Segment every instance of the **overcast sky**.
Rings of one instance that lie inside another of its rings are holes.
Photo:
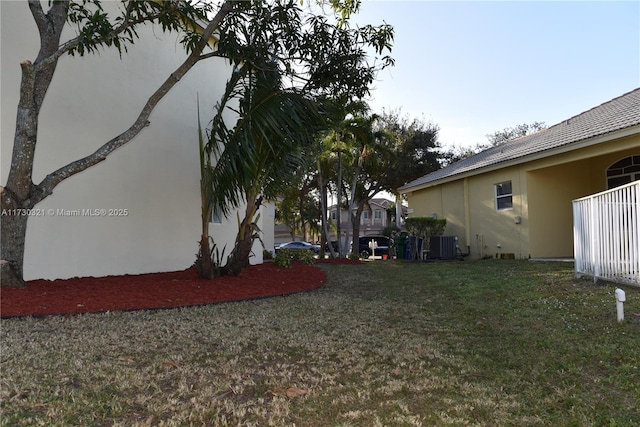
[[[472,146],[487,142],[486,135],[503,128],[538,121],[551,126],[640,86],[640,1],[435,1],[363,0],[360,13],[352,19],[356,22],[378,24],[384,21],[395,27],[394,56],[397,65],[380,73],[369,103],[375,112],[398,108],[411,117],[424,118],[440,127],[440,142],[444,145]]]

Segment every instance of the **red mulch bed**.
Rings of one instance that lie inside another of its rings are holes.
[[[151,309],[190,306],[284,295],[318,288],[324,284],[326,277],[324,272],[317,267],[305,265],[299,262],[293,262],[291,268],[282,269],[271,263],[262,264],[249,267],[236,277],[225,277],[208,280],[199,279],[194,269],[174,272],[117,276],[77,278],[51,281],[45,280],[29,281],[27,289],[3,288],[0,295],[0,316],[4,318],[17,316],[63,314],[112,311],[117,310]]]

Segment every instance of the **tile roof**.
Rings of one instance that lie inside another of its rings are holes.
[[[395,202],[391,200],[384,198],[373,198],[369,200],[369,204],[375,204],[385,208],[386,209],[387,207],[395,205]]]
[[[399,188],[400,191],[406,191],[418,186],[456,175],[477,170],[500,163],[521,158],[582,141],[616,131],[622,130],[640,124],[640,87],[555,125],[537,132],[488,149],[410,182]]]

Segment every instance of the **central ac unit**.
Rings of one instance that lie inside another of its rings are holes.
[[[455,259],[457,256],[457,241],[456,236],[431,236],[429,243],[429,257],[435,259],[443,259],[441,260]]]

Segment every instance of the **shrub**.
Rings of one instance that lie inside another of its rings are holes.
[[[297,251],[293,251],[285,249],[282,249],[277,252],[273,262],[278,266],[282,268],[289,268],[291,265],[291,260],[299,260],[308,265],[314,264],[314,252],[306,250]]]
[[[276,255],[273,261],[276,266],[283,268],[288,268],[291,266],[292,252],[292,251],[286,249],[282,249],[278,251],[277,251]]]
[[[438,236],[443,234],[446,227],[446,219],[439,219],[428,217],[413,217],[405,219],[405,226],[411,236],[415,236],[418,238],[424,239],[422,244],[419,249],[417,245],[413,245],[413,249],[411,257],[412,259],[416,259],[423,249],[428,248],[429,242],[429,238],[433,236]]]
[[[351,252],[349,255],[349,259],[352,260],[358,260],[360,259],[360,255],[359,254],[355,252]]]
[[[391,237],[391,236],[394,231],[399,233],[401,230],[397,225],[393,224],[387,226],[383,229],[382,234],[383,235],[387,237]]]
[[[438,236],[443,234],[446,226],[446,219],[437,219],[429,217],[412,217],[405,220],[405,225],[409,233],[409,234],[423,238],[427,238],[433,236]]]
[[[310,265],[314,263],[314,254],[312,251],[306,250],[302,250],[304,251],[295,251],[294,253],[294,257],[292,258],[299,260],[308,265]]]

